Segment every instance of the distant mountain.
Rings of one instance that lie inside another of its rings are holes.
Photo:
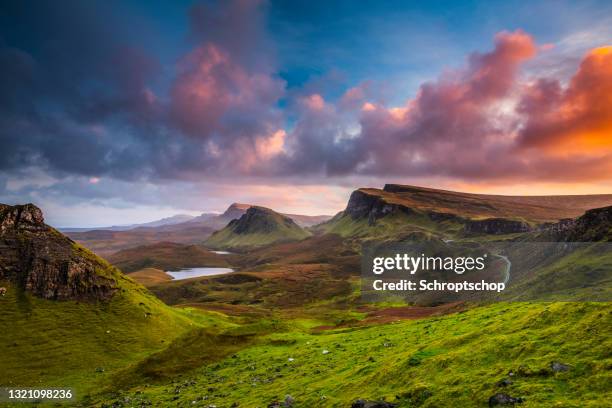
[[[146,223],[105,227],[95,228],[60,228],[60,231],[65,232],[79,232],[96,230],[107,231],[125,231],[137,228],[144,227],[157,227],[177,224],[187,222],[197,217],[192,216],[184,214],[180,214],[164,218]]]
[[[130,228],[117,230],[110,228],[94,229],[68,229],[64,230],[70,237],[100,255],[107,256],[124,249],[162,242],[171,242],[183,244],[193,244],[200,243],[206,239],[215,231],[220,230],[227,226],[232,220],[237,219],[244,215],[251,206],[251,204],[233,203],[222,214],[204,213],[196,217],[190,217],[186,222],[171,222],[180,220],[180,218],[170,217],[167,222],[158,221],[161,225],[156,226],[151,223],[136,225]],[[329,216],[287,215],[301,227],[308,227],[329,219]]]
[[[311,216],[307,215],[289,214],[282,214],[290,218],[294,221],[300,226],[304,228],[311,227],[322,223],[328,221],[333,217],[330,215],[319,215]]]
[[[279,242],[283,242],[301,240],[311,235],[290,218],[265,207],[251,206],[246,211],[239,219],[232,220],[226,227],[221,230],[214,233],[209,239],[205,241],[205,244],[213,248],[251,248]]]
[[[253,205],[240,203],[232,203],[223,214],[203,214],[186,222],[189,223],[195,223],[206,224],[210,226],[216,226],[220,229],[226,226],[231,220],[240,218]],[[313,226],[329,220],[332,216],[326,215],[318,215],[314,216],[295,214],[288,214],[280,213],[290,218],[303,228]]]

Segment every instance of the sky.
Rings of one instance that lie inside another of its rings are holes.
[[[390,182],[483,193],[510,194],[567,194],[612,193],[612,3],[608,1],[563,2],[485,1],[275,1],[252,0],[150,2],[146,1],[68,1],[4,1],[0,6],[0,202],[11,204],[33,202],[44,210],[48,224],[63,227],[87,227],[139,223],[180,213],[222,212],[232,201],[263,205],[285,213],[332,214],[343,209],[352,189],[381,186]]]

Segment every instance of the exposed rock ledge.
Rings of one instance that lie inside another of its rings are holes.
[[[109,299],[117,289],[116,281],[111,274],[110,266],[94,255],[75,245],[73,241],[45,224],[42,211],[33,204],[11,206],[0,204],[0,280],[8,281],[38,297],[57,300],[66,299],[101,300]]]

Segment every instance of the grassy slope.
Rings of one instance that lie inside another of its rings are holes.
[[[427,235],[435,234],[452,235],[459,233],[462,227],[459,223],[451,221],[440,221],[436,222],[429,219],[426,215],[417,213],[411,215],[401,214],[392,214],[379,219],[371,226],[366,218],[354,220],[350,216],[346,215],[341,216],[327,223],[321,225],[316,229],[321,232],[328,233],[337,234],[343,237],[353,237],[371,239],[381,239],[394,238],[402,234],[409,234],[415,232],[425,233]]]
[[[214,233],[211,237],[206,240],[206,245],[213,248],[228,249],[242,249],[258,247],[268,245],[274,243],[300,240],[309,237],[310,233],[292,222],[287,222],[286,217],[271,210],[262,208],[260,212],[265,217],[268,224],[264,230],[258,230],[258,227],[250,228],[247,232],[235,233],[238,223],[230,224],[221,230]],[[244,221],[243,217],[239,221]]]
[[[51,301],[34,297],[7,282],[0,282],[0,286],[8,287],[7,295],[0,297],[0,326],[8,329],[0,331],[0,347],[11,352],[4,353],[0,359],[0,384],[22,386],[69,386],[75,389],[79,398],[104,386],[109,374],[143,358],[151,353],[165,348],[175,339],[196,325],[207,325],[209,319],[198,313],[168,307],[148,291],[87,250],[75,244],[73,250],[78,251],[81,256],[96,258],[100,266],[97,273],[114,279],[119,289],[108,303],[66,301]]]
[[[131,396],[139,400],[153,400],[168,406],[182,406],[191,403],[228,407],[235,402],[241,407],[261,407],[288,394],[295,398],[297,407],[311,407],[315,406],[346,407],[357,398],[382,399],[399,403],[401,407],[483,407],[495,392],[504,392],[525,398],[524,407],[603,407],[609,402],[609,385],[612,380],[612,332],[612,306],[608,303],[594,304],[558,303],[540,304],[518,303],[501,303],[443,317],[311,334],[302,327],[277,328],[277,333],[263,337],[251,347],[246,348],[227,358],[196,370],[183,380],[166,385],[133,388],[131,393],[137,391],[145,393]],[[551,361],[559,361],[573,366],[569,372],[552,373],[549,368]],[[511,371],[515,372],[512,385],[502,388],[496,384]]]
[[[139,283],[146,287],[172,281],[172,277],[162,270],[153,268],[145,268],[132,273],[130,273],[130,277]]]
[[[413,209],[428,212],[432,211],[459,215],[467,218],[476,219],[500,217],[504,218],[526,220],[541,222],[546,221],[554,221],[564,218],[572,218],[580,216],[588,209],[612,205],[612,194],[588,195],[530,196],[519,196],[475,194],[409,186],[390,185],[389,191],[371,188],[359,189],[363,192],[384,198],[386,202],[400,204]]]

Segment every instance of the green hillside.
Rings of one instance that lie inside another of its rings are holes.
[[[231,221],[226,227],[221,230],[216,232],[209,238],[205,241],[205,245],[212,248],[225,249],[242,249],[253,248],[268,245],[274,243],[294,241],[300,240],[310,236],[309,232],[299,226],[291,219],[274,211],[264,207],[252,206],[239,219]]]
[[[276,333],[261,337],[258,342],[224,359],[192,371],[182,382],[150,387],[138,386],[120,396],[139,401],[159,401],[167,406],[198,405],[224,407],[263,407],[291,396],[295,407],[347,407],[357,399],[390,401],[400,407],[485,407],[490,397],[499,392],[524,399],[522,407],[604,407],[609,401],[609,385],[612,380],[612,338],[612,306],[608,303],[501,303],[447,316],[373,326],[313,332],[303,325],[290,324],[276,329]],[[555,361],[568,367],[567,371],[554,371],[551,365]],[[169,369],[170,361],[160,359],[158,369]],[[504,379],[511,382],[505,386],[500,384]]]
[[[12,283],[0,280],[0,286],[7,287],[7,295],[0,297],[0,326],[11,329],[0,331],[0,345],[6,351],[0,360],[0,383],[7,386],[14,385],[27,386],[48,385],[73,387],[81,397],[87,393],[96,391],[103,386],[109,374],[138,360],[150,353],[164,348],[194,324],[189,312],[173,309],[165,305],[144,288],[123,275],[116,269],[97,258],[102,268],[99,272],[113,279],[118,290],[109,301],[46,300],[31,295]],[[84,249],[78,248],[79,252],[96,257]]]

